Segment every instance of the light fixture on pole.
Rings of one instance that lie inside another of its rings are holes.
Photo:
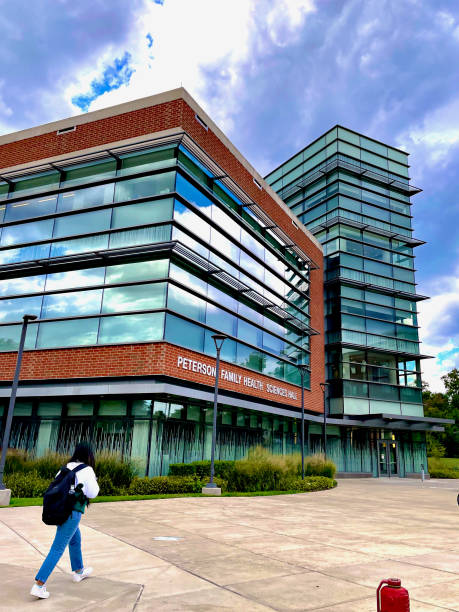
[[[304,399],[304,374],[307,369],[307,365],[298,365],[300,371],[301,383],[301,454],[302,476],[303,481],[305,475],[304,471],[304,440],[305,436],[304,433],[305,428]]]
[[[3,482],[4,469],[6,458],[6,453],[8,448],[15,403],[18,384],[25,341],[28,323],[37,319],[37,315],[26,315],[23,316],[23,321],[18,350],[16,366],[13,381],[7,415],[5,428],[2,445],[2,449],[0,461],[0,497],[1,495],[1,491],[7,489]],[[9,505],[9,494],[7,503],[2,502],[0,505]]]
[[[216,350],[216,361],[215,382],[214,397],[213,420],[212,436],[211,457],[211,462],[210,481],[202,490],[203,493],[209,495],[215,495],[221,492],[214,482],[215,462],[216,431],[217,423],[218,390],[220,357],[220,353],[223,343],[228,337],[224,334],[216,334],[211,337],[214,341]]]
[[[323,447],[325,459],[327,456],[327,439],[326,428],[327,421],[326,398],[326,389],[329,385],[329,383],[322,382],[320,385],[323,395]]]

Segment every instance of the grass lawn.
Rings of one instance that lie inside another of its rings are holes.
[[[440,458],[436,460],[440,462],[440,465],[443,465],[448,468],[453,469],[459,469],[459,458]]]
[[[428,460],[428,464],[429,472],[432,478],[459,478],[459,458],[445,458],[429,457]]]
[[[90,503],[116,502],[121,501],[132,501],[156,499],[178,498],[185,497],[209,497],[198,493],[190,493],[186,494],[167,494],[145,495],[104,496],[99,496]],[[294,494],[299,492],[297,491],[261,491],[257,492],[246,492],[242,493],[238,492],[232,492],[222,493],[222,496],[228,497],[239,496],[260,496],[277,495]],[[11,498],[10,507],[41,506],[43,501],[43,498]],[[0,506],[0,508],[5,507],[9,506]]]

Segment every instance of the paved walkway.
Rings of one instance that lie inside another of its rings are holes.
[[[459,510],[456,499],[459,488],[459,480],[421,482],[396,480],[341,480],[336,490],[290,496],[239,498],[186,498],[92,505],[82,521],[85,563],[94,567],[94,577],[79,584],[70,582],[67,554],[49,581],[50,600],[37,602],[28,595],[35,572],[47,552],[54,530],[40,522],[41,509],[36,507],[0,509],[0,610],[20,612],[33,608],[62,611],[103,610],[217,611],[320,610],[324,612],[372,612],[376,610],[375,589],[381,579],[396,576],[410,591],[412,612],[459,611]]]

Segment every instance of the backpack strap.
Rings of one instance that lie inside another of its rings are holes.
[[[89,467],[87,465],[82,463],[71,470],[74,473],[76,473],[82,469]]]

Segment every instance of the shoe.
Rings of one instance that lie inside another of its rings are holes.
[[[32,588],[30,592],[30,595],[34,596],[41,599],[45,599],[49,598],[50,594],[47,590],[45,585],[41,585],[41,586],[36,583],[35,583]]]
[[[79,582],[83,580],[91,575],[93,571],[93,567],[85,567],[81,573],[73,572],[72,578],[74,582]]]

